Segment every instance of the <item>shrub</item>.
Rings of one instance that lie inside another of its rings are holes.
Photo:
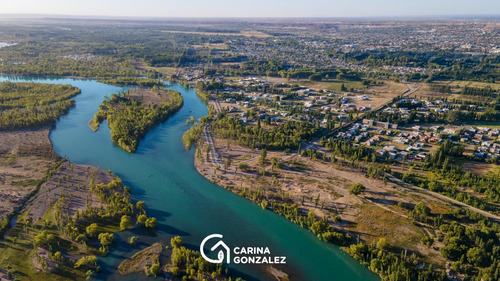
[[[366,190],[365,186],[360,183],[355,183],[357,184],[352,185],[348,192],[350,193],[348,194],[358,195],[362,193]]]

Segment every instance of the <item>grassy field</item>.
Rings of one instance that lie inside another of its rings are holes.
[[[353,81],[332,79],[319,81],[311,81],[307,79],[289,79],[278,77],[264,77],[262,78],[272,83],[278,83],[297,84],[303,86],[305,86],[318,91],[321,90],[328,90],[336,92],[339,92],[343,83],[349,92],[354,89],[360,90],[360,91],[367,88],[367,86],[363,85],[362,81]]]
[[[485,174],[486,176],[495,177],[500,177],[500,166],[498,165],[494,165],[495,166],[491,168],[493,169],[488,170]],[[492,165],[494,164],[490,164]]]
[[[0,268],[7,269],[12,268],[11,272],[16,280],[60,281],[67,280],[85,280],[84,271],[74,269],[73,267],[62,264],[51,274],[36,270],[34,266],[34,261],[36,254],[35,248],[33,250],[32,242],[35,236],[44,228],[52,232],[56,233],[55,227],[46,227],[40,223],[34,224],[26,230],[19,222],[11,231],[8,237],[4,239],[0,246]],[[18,222],[24,219],[24,213],[18,217]],[[60,245],[67,246],[66,242]]]
[[[351,229],[356,232],[367,233],[376,233],[378,237],[385,237],[391,241],[391,246],[397,248],[408,248],[419,244],[421,238],[424,234],[418,227],[414,225],[412,220],[404,218],[389,211],[383,209],[377,206],[365,204],[365,205],[360,206],[360,210],[363,215],[359,216],[354,229]]]
[[[490,121],[492,122],[484,121],[476,121],[474,122],[467,122],[463,124],[466,125],[477,126],[481,127],[496,128],[500,128],[500,123],[498,122]]]
[[[333,80],[329,80],[327,81],[317,82],[328,87],[325,88],[331,91],[338,92],[342,91],[341,90],[342,85],[343,83],[345,87],[348,91],[357,90],[362,90],[368,88],[360,81],[353,81]]]
[[[461,88],[468,87],[483,88],[490,87],[493,89],[500,90],[500,84],[496,83],[479,82],[475,81],[461,81],[455,80],[457,81],[435,81],[436,84],[446,84],[455,87],[457,86]]]

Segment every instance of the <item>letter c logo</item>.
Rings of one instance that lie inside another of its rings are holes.
[[[222,239],[224,235],[218,234],[212,234],[208,236],[202,241],[202,242],[200,246],[200,252],[203,258],[207,261],[211,263],[222,263],[224,260],[224,256],[226,257],[226,261],[229,265],[230,261],[230,250],[228,246],[222,241],[217,242],[210,250],[213,251],[219,247],[222,246],[226,252],[226,253],[221,249],[218,253],[218,258],[216,259],[212,259],[206,256],[205,252],[204,251],[204,246],[207,241],[213,238],[218,238]]]

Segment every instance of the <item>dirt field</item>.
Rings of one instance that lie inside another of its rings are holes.
[[[93,173],[95,173],[95,183],[108,183],[113,180],[112,176],[106,172],[89,166],[71,164],[67,161],[63,162],[53,175],[44,181],[48,170],[55,165],[59,158],[53,150],[49,137],[49,129],[4,132],[0,132],[0,199],[0,216],[13,211],[20,206],[22,202],[26,201],[33,191],[41,184],[40,191],[26,204],[30,214],[35,220],[41,218],[56,201],[64,194],[66,198],[65,212],[71,215],[87,206],[87,202],[92,206],[100,206],[100,201],[96,198],[89,195],[89,184]]]
[[[137,69],[144,70],[152,70],[157,71],[164,74],[168,76],[174,75],[180,72],[180,68],[172,67],[156,67],[148,66],[143,60],[139,60],[134,63],[134,64]]]
[[[435,99],[442,99],[450,96],[452,94],[446,93],[441,93],[431,90],[431,88],[429,84],[425,83],[418,83],[419,87],[417,91],[415,92],[414,96],[415,96],[420,99],[430,99],[428,98]]]
[[[11,212],[17,206],[35,189],[37,185],[44,177],[46,172],[57,159],[57,155],[53,152],[49,137],[49,128],[37,130],[28,130],[9,132],[0,132],[0,215]]]
[[[468,161],[462,164],[462,170],[465,172],[470,172],[477,175],[484,175],[493,172],[496,166],[495,164],[486,163],[482,162]]]
[[[278,77],[263,77],[261,78],[272,83],[276,83],[297,84],[303,86],[305,86],[317,91],[321,90],[325,90],[327,89],[331,91],[340,92],[341,87],[342,83],[348,90],[353,89],[357,92],[361,92],[367,87],[361,83],[363,82],[357,81],[330,80],[320,81],[311,81],[307,79],[290,79]]]
[[[379,86],[370,86],[360,94],[366,95],[370,99],[365,101],[361,100],[356,100],[356,105],[360,105],[369,108],[374,109],[380,107],[380,106],[389,102],[395,97],[407,91],[407,87],[404,84],[391,81],[384,81],[384,84]]]
[[[170,97],[166,91],[141,88],[134,88],[136,89],[131,89],[128,93],[131,99],[137,100],[142,102],[145,107],[149,107],[155,104],[157,105],[161,105],[164,101],[169,101]]]
[[[89,205],[93,207],[105,207],[104,203],[89,191],[89,188],[92,176],[95,174],[95,184],[102,183],[106,184],[110,182],[114,179],[109,173],[91,166],[71,164],[65,160],[57,170],[42,186],[38,193],[29,203],[26,208],[28,211],[28,215],[32,217],[35,222],[44,216],[55,203],[64,195],[65,199],[64,201],[63,212],[72,216],[78,211],[83,210]]]
[[[432,226],[424,225],[417,227],[412,220],[408,218],[408,211],[398,206],[398,202],[410,208],[420,202],[424,202],[431,208],[431,212],[439,213],[448,208],[446,203],[434,198],[405,189],[390,182],[386,185],[380,180],[366,178],[364,174],[354,169],[318,160],[313,160],[306,157],[301,157],[294,153],[286,154],[282,152],[267,152],[266,176],[259,176],[258,172],[262,167],[259,159],[261,151],[255,151],[215,138],[215,144],[223,162],[231,158],[231,165],[225,172],[222,166],[218,172],[210,160],[196,158],[195,162],[200,173],[210,180],[235,192],[244,188],[254,190],[262,188],[267,196],[271,198],[279,198],[283,196],[292,200],[300,207],[304,214],[311,210],[321,217],[325,216],[329,218],[332,226],[348,231],[354,236],[371,243],[382,237],[387,237],[395,251],[403,246],[411,251],[416,251],[425,256],[427,261],[444,266],[444,261],[435,249],[424,246],[420,241],[424,235],[428,235],[436,231]],[[362,196],[349,195],[348,190],[351,185],[358,182],[362,184],[368,189]],[[281,169],[271,169],[270,160],[275,157],[279,159],[283,165]],[[249,170],[243,172],[239,169],[235,171],[238,164],[243,162],[248,164]],[[332,221],[335,216],[341,216],[341,222]],[[437,240],[435,245],[439,244]]]

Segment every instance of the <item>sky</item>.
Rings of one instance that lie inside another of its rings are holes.
[[[390,17],[423,16],[483,15],[500,15],[500,0],[494,0],[250,0],[128,0],[0,0],[0,14],[27,14],[60,15],[104,16],[119,17],[162,17],[166,18],[175,17]]]

